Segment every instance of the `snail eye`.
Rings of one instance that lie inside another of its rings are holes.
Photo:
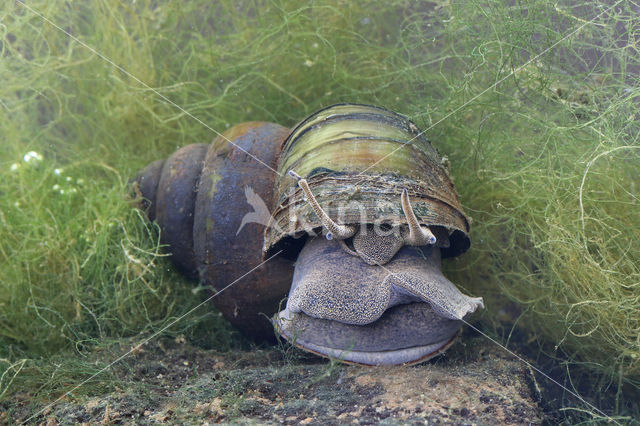
[[[435,236],[434,235],[430,235],[428,238],[428,243],[431,245],[435,244],[437,240]]]

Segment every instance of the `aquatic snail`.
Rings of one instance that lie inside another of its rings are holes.
[[[441,272],[441,257],[454,257],[469,249],[469,220],[463,212],[451,180],[437,151],[408,118],[384,108],[355,104],[340,104],[321,109],[290,130],[273,123],[253,122],[236,125],[208,145],[197,144],[183,147],[165,161],[156,161],[140,172],[133,181],[140,207],[162,228],[161,240],[170,246],[173,260],[182,271],[217,290],[224,290],[212,300],[227,319],[243,332],[255,338],[273,337],[273,326],[281,336],[302,349],[354,363],[373,365],[416,363],[436,355],[450,346],[466,317],[482,306],[482,299],[465,296]]]

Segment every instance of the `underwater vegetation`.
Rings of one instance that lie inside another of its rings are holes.
[[[129,206],[127,181],[142,166],[190,143],[207,143],[226,128],[243,121],[266,120],[289,126],[326,105],[345,101],[380,105],[405,115],[421,127],[440,153],[447,156],[463,208],[472,218],[470,251],[444,266],[446,274],[469,294],[483,295],[487,309],[473,323],[514,351],[527,353],[534,362],[551,359],[559,368],[563,384],[595,399],[612,414],[638,415],[640,387],[640,72],[640,6],[635,2],[512,2],[316,1],[194,1],[182,3],[163,1],[97,1],[4,2],[0,9],[0,286],[0,401],[22,391],[45,398],[58,395],[102,366],[89,363],[87,353],[110,341],[157,332],[198,305],[204,293],[174,272],[159,243],[158,229]],[[182,335],[202,346],[229,349],[244,342],[209,304],[168,328],[163,334]],[[107,378],[91,382],[76,392],[111,386]]]

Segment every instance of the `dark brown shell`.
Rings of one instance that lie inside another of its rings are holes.
[[[191,145],[180,149],[163,163],[154,162],[137,175],[136,181],[143,197],[148,217],[157,221],[162,230],[162,241],[169,246],[175,263],[184,272],[211,286],[214,292],[221,292],[212,300],[228,320],[246,334],[257,339],[273,337],[273,328],[268,318],[275,313],[281,300],[285,297],[290,286],[293,270],[292,263],[281,256],[256,269],[262,262],[263,224],[249,223],[238,233],[243,216],[254,209],[247,202],[245,189],[249,188],[271,208],[275,174],[264,165],[252,158],[248,153],[275,169],[280,146],[288,133],[288,129],[273,123],[250,122],[238,125],[230,129],[210,145]]]

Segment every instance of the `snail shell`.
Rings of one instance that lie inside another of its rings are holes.
[[[247,202],[245,190],[249,187],[257,197],[269,204],[273,198],[274,180],[276,175],[256,160],[252,156],[275,169],[280,145],[288,133],[288,129],[273,123],[249,122],[232,127],[209,145],[195,144],[181,148],[166,160],[152,163],[134,178],[142,196],[140,205],[151,220],[155,219],[161,229],[161,241],[169,246],[173,261],[182,272],[212,287],[212,292],[223,291],[212,300],[226,318],[244,333],[256,339],[273,339],[273,327],[268,319],[277,309],[280,302],[286,295],[291,283],[293,268],[292,262],[284,257],[274,258],[245,277],[240,277],[262,263],[263,225],[248,222],[238,234],[243,216],[253,209]],[[237,279],[237,284],[226,287]],[[235,145],[228,143],[226,139],[232,140]]]
[[[180,149],[164,162],[154,162],[136,176],[135,183],[142,197],[139,204],[162,228],[162,241],[170,246],[174,262],[185,273],[222,292],[212,300],[227,318],[244,333],[259,339],[273,336],[273,326],[266,318],[274,314],[290,289],[285,309],[274,316],[273,324],[281,335],[303,349],[360,364],[394,364],[419,362],[448,348],[466,316],[482,306],[482,299],[464,296],[440,271],[440,258],[460,255],[469,248],[469,224],[439,154],[411,121],[395,112],[368,105],[338,104],[316,112],[290,131],[276,124],[252,122],[233,127],[210,145],[193,145]],[[433,237],[434,245],[404,244],[408,224],[410,229],[422,229]],[[319,211],[352,233],[330,241],[320,236],[328,224]],[[364,252],[390,243],[396,244],[385,263],[366,261]],[[268,215],[268,224],[246,218],[259,208],[258,198]],[[393,231],[391,237],[378,235],[376,226]],[[277,253],[278,255],[247,275],[257,264]],[[358,240],[369,229],[373,236]]]

